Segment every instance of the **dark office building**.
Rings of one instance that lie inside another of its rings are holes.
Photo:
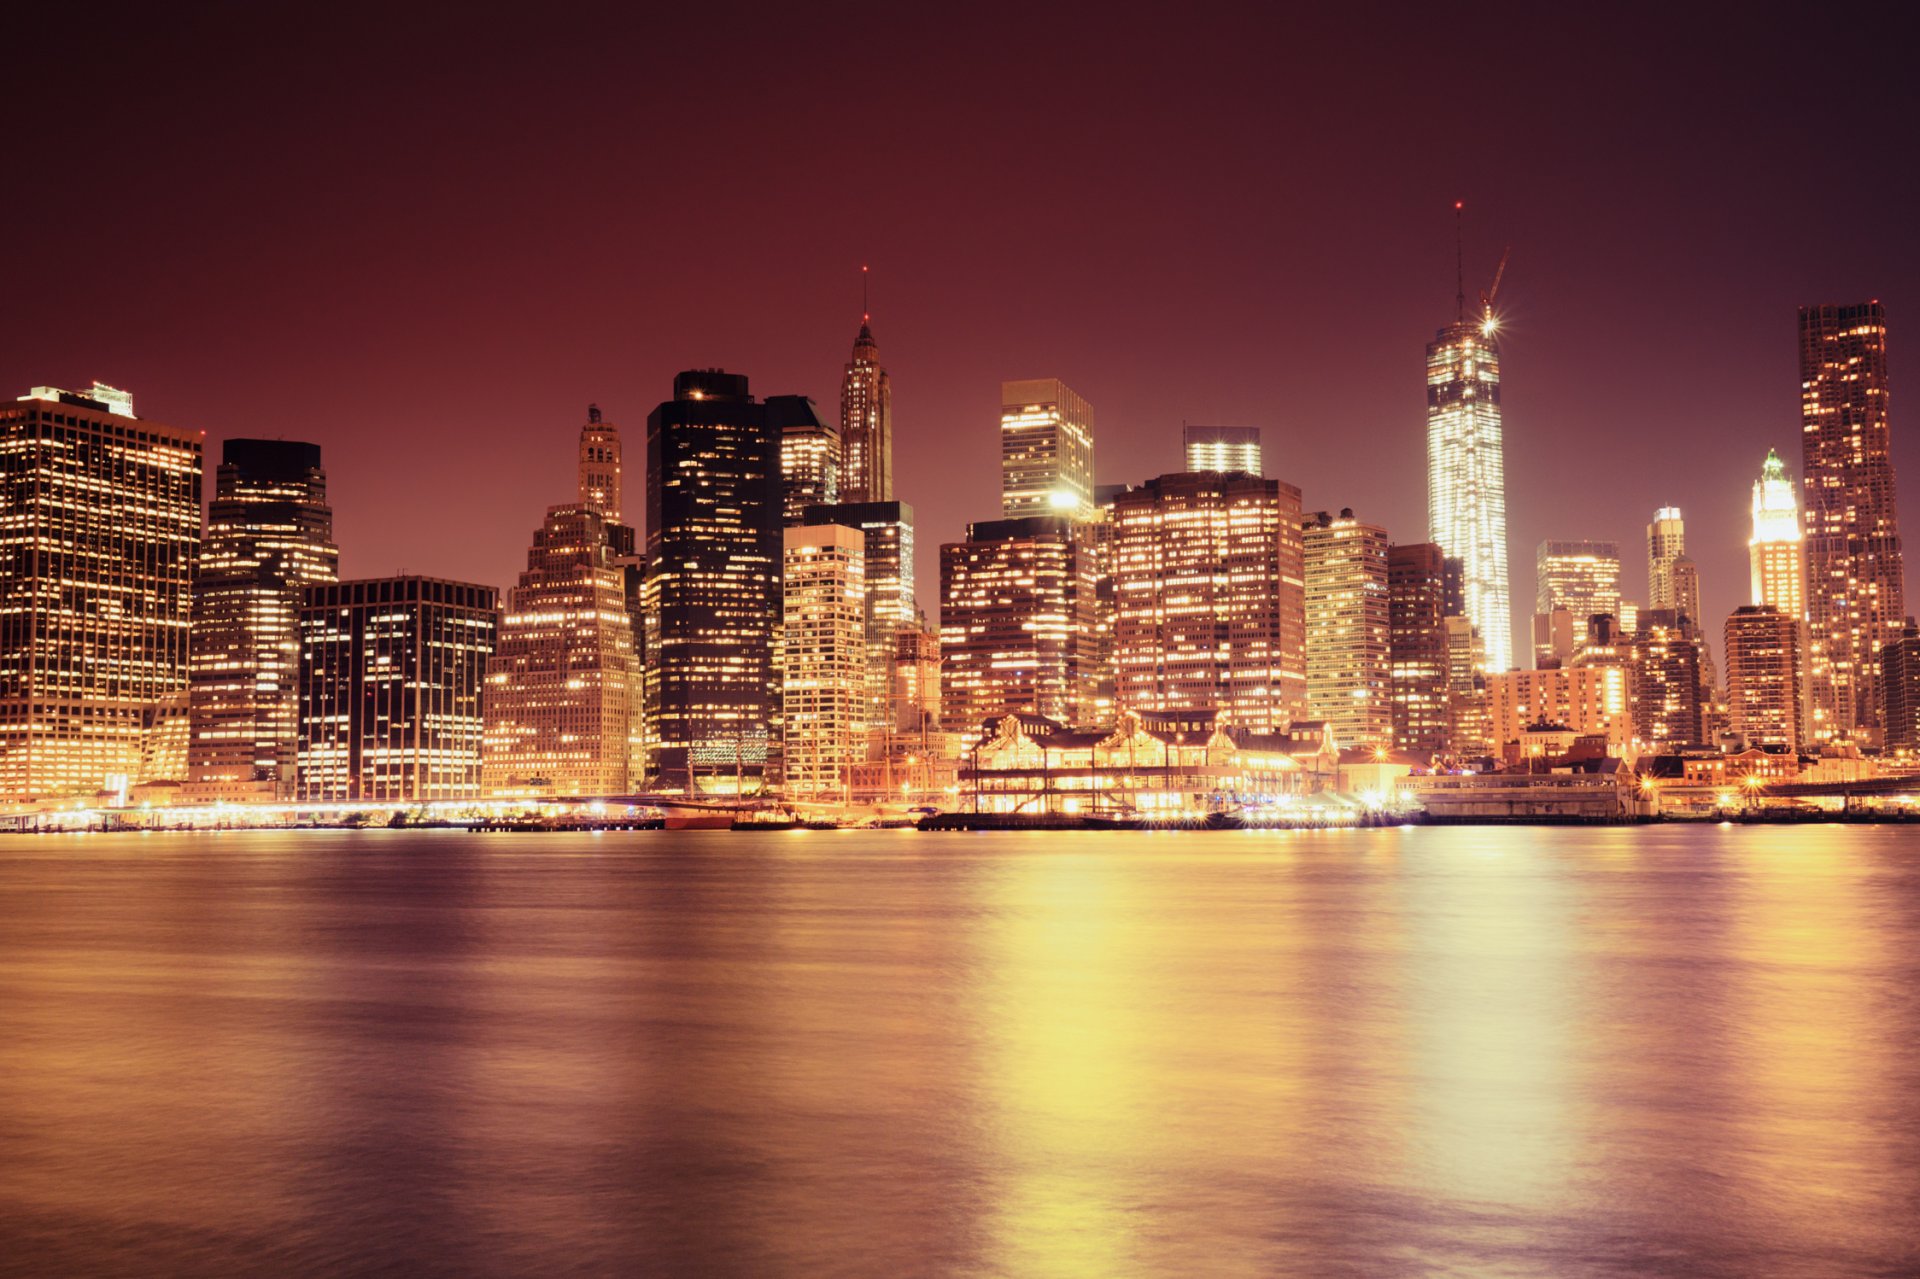
[[[1886,734],[1885,745],[1888,751],[1920,751],[1920,629],[1910,617],[1904,625],[1882,648],[1880,656]]]
[[[1388,555],[1390,633],[1390,691],[1394,745],[1397,749],[1422,756],[1438,753],[1446,748],[1448,713],[1447,561],[1437,543],[1390,545]]]
[[[772,647],[780,613],[783,514],[782,435],[749,392],[747,377],[718,370],[685,371],[675,377],[672,399],[660,404],[648,418],[645,616],[647,768],[665,788],[714,791],[758,788],[766,774],[770,728],[778,705]]]
[[[198,797],[240,801],[291,797],[298,740],[298,620],[303,586],[337,580],[338,561],[319,446],[295,441],[231,439],[224,442],[194,587],[189,672],[188,776]]]
[[[488,660],[495,648],[498,625],[497,592],[491,587],[420,576],[316,584],[305,589],[300,616],[300,703],[297,789],[306,801],[418,801],[476,799],[482,794],[482,693]]]
[[[801,395],[769,396],[765,402],[769,425],[780,438],[784,526],[802,525],[807,507],[839,501],[839,473],[842,447],[838,429],[824,420],[812,398]]]

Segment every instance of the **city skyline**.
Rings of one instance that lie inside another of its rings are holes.
[[[326,449],[347,573],[422,572],[508,587],[543,511],[570,489],[565,447],[584,401],[638,424],[676,370],[717,364],[814,400],[831,419],[870,263],[871,309],[897,405],[895,492],[916,505],[922,546],[948,543],[994,511],[993,425],[1001,380],[1058,376],[1101,410],[1096,483],[1139,482],[1178,467],[1182,420],[1262,428],[1271,475],[1301,486],[1308,509],[1362,509],[1400,542],[1424,538],[1420,343],[1454,311],[1452,201],[1465,201],[1465,278],[1475,292],[1514,246],[1501,294],[1510,566],[1547,538],[1610,540],[1631,548],[1658,507],[1684,509],[1710,620],[1743,603],[1748,473],[1775,447],[1799,480],[1795,308],[1880,298],[1888,307],[1897,390],[1918,270],[1900,218],[1916,179],[1881,162],[1909,126],[1886,50],[1848,51],[1879,140],[1815,129],[1791,91],[1794,70],[1827,40],[1676,19],[1656,50],[1618,30],[1568,47],[1525,23],[1482,29],[1425,15],[1405,28],[1417,58],[1339,18],[1315,19],[1260,77],[1246,75],[1262,24],[1112,29],[1024,105],[1001,100],[977,70],[998,36],[988,25],[916,42],[911,19],[839,44],[773,17],[737,46],[705,47],[670,17],[633,26],[693,78],[733,65],[740,112],[676,100],[661,82],[614,89],[589,73],[594,30],[541,34],[523,59],[485,35],[402,28],[378,51],[322,29],[263,60],[236,55],[271,30],[210,23],[166,36],[135,23],[88,47],[90,71],[151,102],[140,119],[51,90],[31,121],[42,155],[80,155],[148,202],[104,235],[101,210],[26,203],[4,215],[15,238],[40,250],[19,268],[37,308],[5,320],[12,384],[131,385],[152,417],[205,427],[210,453],[228,436],[306,439]],[[1503,99],[1537,105],[1501,116],[1489,148],[1433,148],[1407,127],[1450,59],[1470,47],[1502,63]],[[780,40],[822,54],[823,90],[764,119]],[[1290,148],[1284,169],[1250,166],[1198,122],[1227,115]],[[1330,69],[1365,49],[1368,108],[1339,122],[1309,108],[1340,90]],[[704,147],[729,159],[701,172],[709,199],[672,204],[651,193]],[[1866,171],[1880,194],[1834,235],[1822,192]],[[832,184],[824,166],[859,120],[861,180]],[[354,110],[326,109],[339,68],[361,71]],[[1033,15],[1020,30],[1042,41],[1074,33],[1066,16]],[[1912,453],[1913,414],[1894,408],[1895,469]],[[525,94],[484,94],[494,66],[512,66]],[[779,208],[757,194],[785,182],[818,198]],[[1625,593],[1645,600],[1637,557],[1628,553]],[[1652,431],[1667,452],[1657,467],[1635,453]],[[1632,402],[1598,392],[1631,369]],[[1525,636],[1524,583],[1514,584],[1514,636]],[[217,109],[235,99],[262,102],[258,119]],[[476,137],[491,138],[484,165],[461,152]],[[1073,100],[1102,101],[1100,128]]]

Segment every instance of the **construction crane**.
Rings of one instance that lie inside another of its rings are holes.
[[[1481,299],[1483,311],[1482,329],[1484,334],[1491,334],[1497,326],[1493,312],[1493,304],[1498,292],[1511,252],[1511,245],[1505,249],[1489,288],[1481,293]]]

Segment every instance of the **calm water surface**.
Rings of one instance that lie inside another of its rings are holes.
[[[1920,1274],[1920,836],[1900,828],[1667,828],[1644,830],[1393,830],[1328,834],[670,834],[473,836],[454,832],[15,837],[0,840],[0,1274],[346,1274],[1830,1276]]]

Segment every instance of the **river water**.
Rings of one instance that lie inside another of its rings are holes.
[[[1426,829],[1277,833],[855,833],[503,835],[397,831],[0,838],[0,1274],[288,1274],[1845,1276],[1920,1274],[1920,838],[1909,828],[1666,827],[1634,829]]]

